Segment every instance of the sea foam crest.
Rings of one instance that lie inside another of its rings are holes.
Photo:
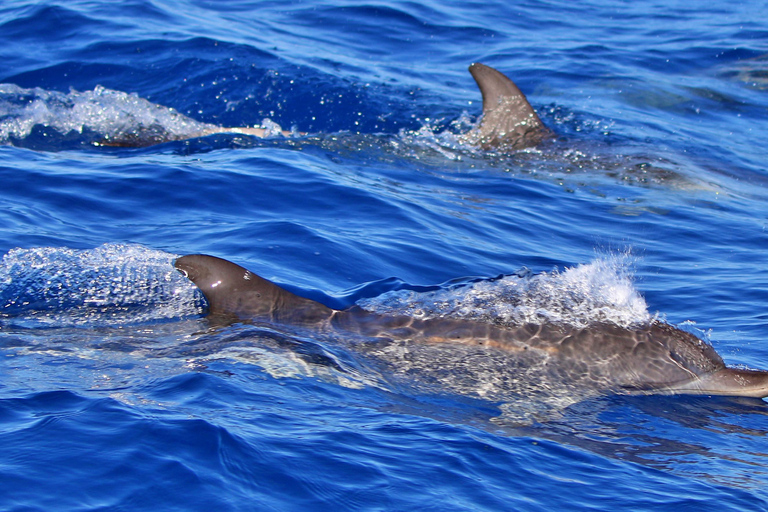
[[[506,325],[549,322],[580,327],[599,322],[606,322],[628,327],[646,324],[654,318],[648,311],[646,302],[633,285],[630,255],[612,255],[598,258],[589,263],[569,268],[536,274],[516,275],[428,292],[418,292],[403,290],[388,292],[376,298],[362,300],[357,304],[366,309],[385,314],[404,314],[422,318],[455,317]]]
[[[0,260],[0,324],[8,323],[30,327],[38,326],[117,325],[143,323],[199,314],[203,308],[195,287],[175,270],[172,264],[175,255],[132,244],[106,244],[90,250],[48,247],[28,249],[17,248],[10,251]]]

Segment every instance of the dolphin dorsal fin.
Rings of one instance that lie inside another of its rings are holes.
[[[517,149],[533,146],[539,143],[548,131],[520,89],[506,76],[492,67],[479,63],[473,63],[468,67],[481,92],[483,100],[483,118],[479,127],[469,133],[474,142],[484,147],[506,146]]]
[[[179,257],[174,263],[175,268],[194,283],[201,291],[208,302],[210,315],[235,320],[265,320],[279,323],[304,324],[313,324],[320,323],[330,318],[334,310],[314,301],[294,294],[234,263],[214,256],[196,254]]]

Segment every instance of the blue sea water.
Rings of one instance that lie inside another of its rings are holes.
[[[728,364],[768,369],[768,7],[758,0],[704,5],[681,1],[367,2],[332,0],[316,2],[10,0],[0,4],[0,439],[0,510],[768,510],[768,406],[760,399],[670,396],[602,396],[564,401],[552,411],[525,397],[503,404],[460,384],[460,369],[430,387],[380,370],[327,338],[267,326],[241,325],[210,329],[202,296],[171,267],[177,255],[202,252],[233,260],[301,295],[341,308],[357,303],[373,309],[421,311],[455,302],[476,313],[505,311],[503,282],[521,283],[527,300],[513,312],[585,322],[596,319],[631,323],[657,315],[712,343]],[[477,122],[482,99],[466,67],[476,61],[494,66],[515,80],[556,137],[540,146],[508,155],[463,146],[457,135]],[[214,135],[141,148],[106,147],[99,142],[118,133],[153,125],[182,138],[206,123],[228,126],[279,125],[293,136]],[[484,294],[481,307],[467,291],[479,282]]]

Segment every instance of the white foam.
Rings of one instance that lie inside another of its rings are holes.
[[[151,322],[199,314],[202,309],[197,289],[173,268],[172,262],[175,255],[133,244],[106,244],[94,249],[86,250],[47,247],[28,249],[17,248],[10,251],[0,260],[0,322],[7,321],[16,325],[35,326],[124,325]]]
[[[560,271],[555,270],[525,277],[512,276],[424,293],[403,290],[390,292],[375,298],[363,300],[358,303],[363,308],[384,314],[404,314],[422,318],[456,317],[507,325],[549,322],[583,327],[594,323],[605,322],[627,327],[644,324],[652,320],[645,301],[634,287],[630,270],[632,259],[629,255],[612,255],[598,258],[591,262]]]

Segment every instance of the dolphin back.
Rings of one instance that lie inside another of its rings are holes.
[[[479,145],[484,148],[503,147],[517,149],[534,146],[540,143],[549,132],[519,88],[506,76],[492,67],[479,63],[472,63],[469,69],[483,96],[483,117],[480,125],[468,134],[471,143]]]
[[[610,324],[598,324],[583,328],[578,328],[549,324],[529,324],[503,327],[487,323],[447,318],[419,319],[406,316],[383,316],[354,307],[339,312],[312,300],[298,296],[232,262],[208,255],[187,255],[177,259],[173,265],[201,290],[209,304],[209,314],[216,322],[257,321],[305,326],[323,330],[339,330],[380,339],[413,341],[425,346],[446,345],[478,347],[490,354],[505,354],[502,359],[537,360],[544,370],[554,372],[550,376],[576,386],[633,393],[671,393],[768,397],[768,371],[728,368],[712,347],[691,334],[659,321],[645,327],[629,329]],[[420,352],[408,350],[409,359]]]
[[[332,316],[333,310],[317,302],[296,295],[232,262],[212,256],[196,254],[179,257],[174,263],[175,268],[194,283],[201,291],[205,297],[209,307],[209,315],[230,321],[243,320],[263,320],[277,323],[306,324],[315,324],[324,322]]]

